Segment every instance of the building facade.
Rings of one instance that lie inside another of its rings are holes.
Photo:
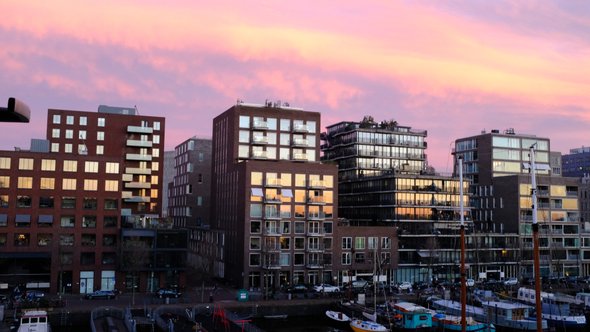
[[[587,175],[590,175],[590,147],[582,147],[580,148],[570,149],[569,154],[562,155],[563,176],[572,177],[576,177],[580,178]]]
[[[269,292],[280,287],[296,283],[315,283],[332,280],[333,271],[332,262],[334,223],[337,218],[337,207],[336,166],[319,163],[320,113],[309,112],[280,103],[267,103],[262,105],[239,103],[215,118],[213,122],[212,167],[212,229],[221,230],[225,235],[224,243],[225,278],[241,287],[259,288]]]
[[[460,253],[457,237],[459,226],[460,179],[437,175],[427,167],[426,152],[426,131],[400,125],[395,121],[375,122],[372,117],[367,116],[360,122],[341,122],[327,127],[327,132],[322,135],[323,160],[338,163],[339,217],[347,221],[350,231],[357,234],[361,229],[366,236],[353,236],[354,246],[349,245],[347,235],[342,238],[343,262],[347,254],[346,249],[357,249],[359,240],[362,248],[366,238],[378,238],[392,243],[391,263],[383,268],[379,277],[393,282],[429,280],[434,277],[450,278],[458,273],[454,268]],[[365,275],[372,272],[368,266],[348,270],[347,274]],[[471,223],[467,189],[463,197],[467,224]],[[353,261],[363,260],[365,253],[355,253]],[[468,255],[474,255],[471,250]]]

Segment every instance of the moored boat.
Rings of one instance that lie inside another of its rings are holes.
[[[356,332],[384,332],[389,331],[386,327],[376,322],[371,321],[367,320],[353,319],[350,322],[350,326],[353,331]]]
[[[422,329],[427,330],[432,328],[432,312],[425,307],[409,302],[398,302],[390,305],[393,312],[394,324],[397,328],[405,330],[418,330]]]
[[[27,332],[31,331],[40,332],[50,332],[51,328],[48,319],[47,312],[43,310],[33,310],[25,312],[21,317],[18,332]]]
[[[560,300],[556,294],[547,292],[541,292],[542,310],[542,318],[548,321],[548,327],[559,329],[581,329],[586,327],[586,318],[583,312],[577,312],[573,310],[570,302]],[[535,303],[535,290],[522,287],[518,289],[517,298],[520,301],[526,303]]]
[[[497,328],[505,328],[523,331],[537,331],[537,324],[535,319],[531,314],[533,307],[521,303],[506,301],[482,301],[480,306],[466,305],[467,316],[472,317],[479,321],[492,323]],[[432,301],[432,304],[435,309],[441,310],[452,315],[461,315],[461,303],[456,301],[440,299]],[[546,320],[542,319],[541,328],[545,331],[548,326]]]
[[[432,326],[436,328],[436,330],[449,331],[462,331],[461,316],[450,315],[443,313],[438,313],[434,312],[432,316]],[[495,332],[496,330],[494,325],[480,322],[476,321],[473,317],[466,317],[466,331],[471,332]]]
[[[343,313],[338,311],[327,310],[325,313],[327,317],[338,322],[348,322],[351,320],[350,317]]]

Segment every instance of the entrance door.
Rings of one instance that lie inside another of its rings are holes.
[[[92,293],[94,289],[94,271],[81,271],[80,274],[80,294],[85,294]]]

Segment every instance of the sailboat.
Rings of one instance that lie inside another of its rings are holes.
[[[442,300],[434,301],[432,304],[445,312],[432,312],[432,326],[447,331],[485,331],[492,332],[496,330],[494,324],[489,324],[477,321],[472,317],[467,317],[467,293],[465,263],[465,229],[464,212],[463,189],[463,167],[462,158],[458,157],[458,162],[460,190],[459,189],[460,213],[460,238],[461,254],[460,263],[461,285],[461,299],[460,303],[450,300]],[[479,319],[485,319],[484,315],[479,317]],[[472,309],[470,312],[472,313],[477,310]]]
[[[373,312],[369,313],[363,312],[363,316],[365,316],[368,320],[358,319],[351,319],[350,324],[351,329],[355,332],[382,332],[389,331],[386,327],[382,325],[377,322],[377,316],[376,293],[376,286],[377,282],[373,281],[374,291],[373,290],[374,297],[374,305]],[[376,262],[377,260],[376,249],[373,260],[374,265],[373,274],[374,276],[376,273]]]

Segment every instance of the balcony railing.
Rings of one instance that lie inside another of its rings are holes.
[[[149,134],[153,133],[153,128],[149,127],[135,126],[128,126],[127,128],[127,132],[132,133],[136,133]]]
[[[265,121],[254,121],[252,125],[252,128],[257,129],[262,129],[267,130],[268,128],[268,123]]]
[[[267,227],[264,232],[266,236],[267,235],[276,236],[280,236],[283,234],[281,228],[279,227]]]

